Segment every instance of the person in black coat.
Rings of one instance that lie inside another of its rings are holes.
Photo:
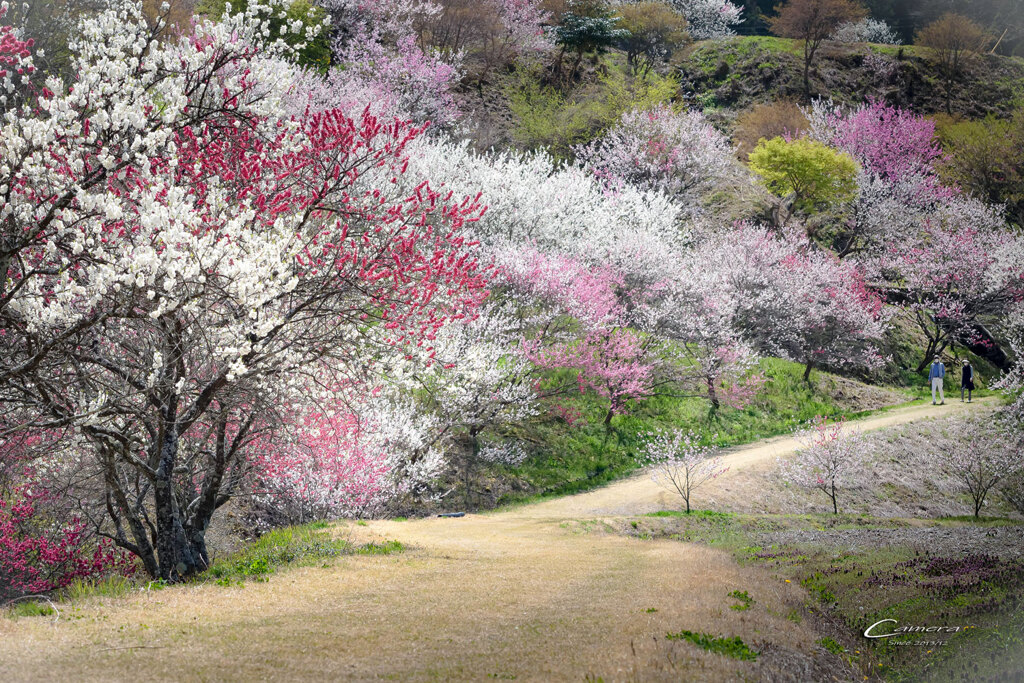
[[[968,360],[964,359],[962,367],[961,382],[961,402],[964,402],[964,395],[966,390],[967,402],[971,402],[971,393],[975,387],[973,377],[973,369]]]

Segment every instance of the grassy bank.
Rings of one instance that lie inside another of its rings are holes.
[[[687,514],[668,511],[603,525],[605,530],[646,539],[665,538],[711,545],[731,552],[741,563],[766,567],[782,581],[804,585],[811,597],[804,609],[784,616],[792,620],[815,619],[815,626],[825,634],[818,644],[860,668],[866,677],[895,681],[924,680],[1016,680],[1024,670],[1024,561],[1010,542],[1000,551],[999,538],[988,545],[963,548],[964,539],[992,537],[999,532],[1016,538],[1022,522],[998,518],[976,520],[959,518],[928,520],[877,519],[866,515],[740,515],[704,511]],[[919,533],[924,529],[948,540],[936,543],[930,540],[925,549],[896,541],[897,534]],[[907,625],[941,630],[870,639],[863,636],[865,630],[884,619],[871,633],[885,634]],[[748,598],[742,604],[758,609],[758,585],[736,589]]]
[[[802,380],[803,366],[779,359],[762,359],[761,367],[767,381],[762,392],[750,406],[740,409],[724,407],[712,412],[706,399],[659,396],[632,403],[627,413],[613,417],[610,431],[602,424],[607,402],[590,394],[566,395],[545,415],[514,433],[527,447],[531,457],[515,468],[496,467],[484,472],[476,492],[480,507],[524,502],[588,490],[625,476],[643,465],[641,459],[645,434],[665,429],[693,430],[704,444],[725,447],[740,445],[790,432],[817,415],[859,417],[912,398],[906,392],[882,389],[815,372],[810,385]]]
[[[337,557],[355,555],[386,555],[404,551],[402,544],[396,541],[385,541],[381,543],[354,544],[346,539],[336,537],[333,528],[326,522],[314,522],[307,524],[276,529],[247,544],[237,552],[215,561],[207,571],[191,579],[190,584],[212,583],[221,586],[242,586],[246,581],[265,582],[276,572],[295,567],[328,567]],[[97,581],[77,581],[49,596],[37,596],[12,602],[3,608],[3,614],[10,618],[55,615],[66,606],[71,606],[89,599],[119,597],[138,591],[159,591],[173,586],[161,580],[150,580],[142,575],[132,578],[116,576]]]

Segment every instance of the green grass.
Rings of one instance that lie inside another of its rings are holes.
[[[768,381],[755,403],[743,410],[723,407],[713,414],[704,399],[657,396],[630,404],[628,412],[613,417],[609,433],[602,424],[607,405],[606,399],[590,394],[573,393],[557,400],[562,406],[580,412],[586,423],[570,425],[549,413],[506,435],[521,441],[532,456],[514,469],[497,467],[490,470],[495,477],[516,484],[498,498],[498,505],[518,504],[586,491],[626,476],[641,466],[644,434],[674,428],[695,431],[706,445],[721,447],[736,446],[791,432],[817,415],[854,418],[880,411],[843,411],[828,394],[803,381],[801,365],[778,359],[763,359],[760,367]],[[813,372],[812,383],[828,385],[828,376]]]
[[[846,653],[846,648],[831,637],[824,637],[817,641],[826,651],[839,655]]]
[[[310,524],[277,529],[269,532],[228,558],[214,562],[213,566],[196,579],[202,582],[214,582],[220,585],[233,585],[248,580],[263,581],[280,568],[292,566],[319,566],[336,557],[347,555],[384,555],[402,552],[403,546],[397,541],[386,541],[382,544],[372,543],[360,546],[343,539],[333,537],[326,523],[316,522]]]
[[[693,510],[688,513],[681,510],[662,510],[645,514],[646,517],[664,518],[669,517],[685,517],[693,519],[725,519],[734,516],[730,513],[707,510]]]
[[[736,659],[748,661],[756,660],[759,653],[751,649],[737,636],[732,638],[718,637],[709,634],[683,630],[679,632],[666,634],[667,640],[686,640],[707,651]]]
[[[4,614],[9,618],[15,619],[28,617],[49,616],[55,614],[55,611],[48,602],[33,600],[19,600],[9,604],[4,609]]]
[[[112,576],[99,580],[85,580],[77,579],[63,589],[60,594],[61,599],[70,602],[77,602],[94,597],[118,597],[126,595],[139,587],[132,579],[122,576]]]
[[[734,590],[727,595],[739,601],[738,603],[730,606],[730,609],[737,611],[747,611],[756,601],[745,591]]]

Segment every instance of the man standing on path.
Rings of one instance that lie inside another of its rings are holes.
[[[936,405],[936,391],[937,389],[940,401],[940,405],[944,404],[944,395],[943,386],[945,373],[945,369],[944,365],[937,356],[933,360],[930,370],[929,379],[930,377],[933,401],[933,405]]]

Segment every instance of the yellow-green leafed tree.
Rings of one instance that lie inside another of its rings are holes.
[[[856,191],[857,163],[850,155],[832,149],[822,143],[802,138],[788,141],[780,136],[769,140],[761,140],[749,157],[751,169],[761,176],[768,190],[781,197],[793,196],[793,205],[795,209],[808,213],[816,212],[838,203],[852,199]]]

